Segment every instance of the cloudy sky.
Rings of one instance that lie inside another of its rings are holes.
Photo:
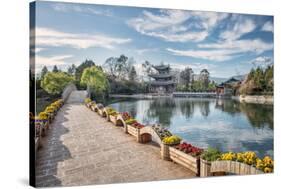
[[[74,64],[78,65],[86,59],[91,59],[98,64],[102,65],[108,57],[124,55],[136,59],[136,67],[146,60],[154,64],[158,64],[162,61],[176,68],[191,67],[196,73],[204,68],[208,69],[213,77],[228,77],[239,74],[245,74],[254,66],[273,63],[273,17],[269,16],[205,12],[177,10],[142,8],[65,3],[45,2],[36,2],[36,26],[35,31],[36,35],[36,46],[34,50],[36,55],[36,71],[41,70],[44,64],[50,69],[55,65],[65,70],[69,65]]]

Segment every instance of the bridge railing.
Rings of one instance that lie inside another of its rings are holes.
[[[77,87],[72,83],[68,85],[64,88],[62,95],[62,98],[65,102],[67,100],[72,91],[76,91],[77,89]]]

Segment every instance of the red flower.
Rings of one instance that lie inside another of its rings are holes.
[[[145,126],[137,122],[136,122],[132,124],[133,127],[141,129],[141,128],[145,127]]]
[[[123,112],[122,114],[122,118],[125,120],[127,120],[131,118],[132,118],[128,112]]]
[[[177,149],[191,155],[196,156],[200,155],[203,151],[202,149],[192,146],[192,145],[185,142],[182,143],[177,146],[176,145],[176,149]]]

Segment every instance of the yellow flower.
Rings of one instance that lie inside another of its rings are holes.
[[[271,173],[273,170],[270,168],[266,167],[265,169],[264,167],[264,172],[267,173]]]

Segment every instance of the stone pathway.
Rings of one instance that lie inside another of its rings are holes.
[[[88,109],[83,104],[70,104],[64,105],[57,115],[48,132],[47,136],[43,138],[42,147],[37,151],[36,174],[36,184],[38,187],[49,186],[70,186],[77,185],[100,184],[131,182],[150,181],[187,178],[196,176],[192,172],[174,163],[160,159],[160,148],[156,146],[152,143],[148,144],[141,144],[136,142],[135,138],[130,135],[124,133],[122,129],[115,126]]]

